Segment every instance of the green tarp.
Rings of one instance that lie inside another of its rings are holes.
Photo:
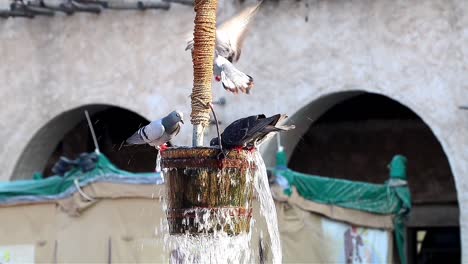
[[[97,181],[120,182],[146,184],[161,184],[162,180],[159,173],[133,173],[118,169],[102,154],[95,154],[98,158],[94,168],[85,172],[78,166],[74,166],[63,176],[54,176],[43,179],[25,180],[0,183],[0,204],[9,203],[47,200],[60,198],[71,194],[76,189],[75,181],[80,187]]]
[[[287,161],[285,153],[281,151],[277,153],[277,164],[275,170],[276,177],[282,177],[286,179],[289,185],[285,190],[286,195],[291,195],[291,187],[294,186],[302,197],[311,201],[324,204],[338,206],[345,208],[362,211],[375,214],[394,215],[395,236],[401,263],[406,264],[404,233],[404,219],[411,209],[411,197],[409,189],[406,183],[406,158],[402,156],[398,155],[394,157],[390,165],[390,179],[384,184],[374,184],[309,175],[293,171],[287,168],[286,163]]]
[[[275,176],[285,178],[290,186],[294,186],[302,197],[314,202],[378,214],[394,215],[395,235],[401,262],[405,264],[406,260],[404,252],[405,244],[403,233],[404,229],[404,217],[409,213],[411,206],[411,199],[409,190],[406,184],[406,159],[401,156],[396,156],[390,166],[390,179],[384,184],[372,184],[308,175],[293,171],[287,168],[287,159],[284,152],[278,152],[277,157],[277,165],[275,169]],[[163,183],[160,173],[132,173],[118,169],[103,154],[98,154],[98,160],[94,169],[85,172],[78,166],[74,167],[63,176],[55,176],[44,179],[28,180],[0,183],[0,204],[27,202],[56,199],[70,195],[76,191],[76,184],[83,186],[96,181],[121,182],[144,184],[159,184]],[[284,193],[289,194],[291,189],[286,188]]]
[[[334,179],[308,175],[288,170],[283,170],[280,175],[286,178],[291,186],[295,186],[299,194],[304,198],[318,203],[329,204],[338,206],[377,214],[397,214],[401,211],[406,212],[408,205],[405,200],[409,198],[408,187],[394,187],[388,184],[379,185],[338,179]],[[399,192],[408,192],[407,194],[400,195]],[[398,188],[401,191],[397,192]]]

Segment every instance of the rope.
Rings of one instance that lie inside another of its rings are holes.
[[[79,185],[78,179],[74,179],[74,181],[73,181],[75,186],[80,194],[88,201],[94,201],[95,199],[89,196],[83,191]]]
[[[201,125],[204,127],[208,125],[210,117],[210,109],[205,106],[212,101],[211,86],[212,88],[213,68],[214,52],[216,37],[216,22],[217,0],[195,0],[195,4],[194,8],[196,13],[195,19],[194,40],[194,47],[192,55],[194,74],[194,78],[193,89],[191,97],[192,100],[191,105],[192,106],[191,121],[192,125]]]
[[[88,112],[89,111],[85,110],[85,114],[92,137],[95,147],[95,152],[98,154],[100,154],[99,146],[97,140],[93,126]]]

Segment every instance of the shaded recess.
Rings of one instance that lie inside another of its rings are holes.
[[[405,106],[385,96],[360,92],[347,92],[329,95],[310,103],[290,118],[298,124],[305,123],[307,127],[303,126],[297,135],[285,135],[282,139],[286,147],[293,146],[288,166],[293,170],[327,177],[383,184],[389,178],[387,165],[395,154],[405,155],[408,159],[408,184],[412,194],[413,208],[405,224],[407,243],[406,253],[410,263],[437,263],[444,260],[454,263],[461,263],[461,251],[458,202],[454,179],[448,160],[438,140],[431,130],[418,115]]]
[[[382,183],[388,179],[388,171],[387,166],[395,154],[404,154],[408,159],[408,177],[414,203],[441,202],[457,202],[454,180],[447,158],[440,144],[428,126],[413,112],[403,105],[387,97],[381,95],[365,93],[337,103],[320,116],[308,129],[302,136],[295,148],[289,162],[290,168],[305,173],[345,179],[377,183]]]
[[[145,125],[150,122],[134,112],[118,107],[106,105],[87,105],[62,113],[47,123],[36,133],[23,152],[16,166],[12,179],[27,179],[32,177],[34,173],[41,173],[46,177],[52,175],[51,169],[60,156],[64,156],[75,159],[80,153],[94,151],[94,145],[83,110],[89,110],[100,149],[118,168],[134,172],[154,172],[157,153],[155,149],[147,145],[125,146],[124,141],[141,126]]]

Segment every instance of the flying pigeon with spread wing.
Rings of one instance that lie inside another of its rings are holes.
[[[239,119],[230,124],[223,132],[221,135],[221,139],[222,147],[227,150],[238,149],[253,150],[273,136],[277,132],[287,131],[295,128],[295,125],[278,125],[288,116],[279,114],[269,117],[262,114],[258,115],[255,115]],[[210,141],[210,146],[219,146],[219,138],[217,137]]]
[[[163,118],[152,122],[146,126],[142,127],[125,141],[129,144],[148,144],[158,149],[163,149],[167,148],[165,144],[178,134],[180,130],[180,123],[184,124],[183,118],[183,114],[178,111],[174,111],[170,113],[170,114]]]
[[[254,85],[253,78],[250,76],[238,70],[233,64],[239,60],[243,43],[248,31],[250,25],[262,2],[261,0],[258,4],[246,8],[236,15],[218,26],[216,32],[216,41],[214,65],[214,73],[216,81],[221,81],[224,88],[227,90],[237,94],[240,91],[244,93],[249,94]],[[192,38],[187,45],[186,50],[193,50],[194,43]]]

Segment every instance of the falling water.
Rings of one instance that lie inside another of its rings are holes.
[[[243,234],[236,236],[230,236],[222,232],[216,234],[204,235],[174,235],[169,237],[166,245],[171,253],[170,259],[172,264],[193,263],[252,263],[252,253],[250,247],[250,234]]]
[[[282,259],[282,254],[279,233],[277,219],[276,208],[272,196],[268,182],[268,178],[267,174],[266,167],[259,151],[255,151],[252,155],[252,159],[257,167],[254,179],[255,187],[260,203],[261,209],[261,213],[265,218],[270,239],[271,251],[273,256],[272,261],[275,264],[281,263]]]
[[[155,171],[157,172],[161,172],[161,158],[160,151],[158,151],[157,154],[156,164]],[[163,177],[163,174],[161,174],[161,177]],[[164,182],[164,179],[163,180]]]
[[[188,217],[182,222],[188,225],[191,218],[196,223],[199,231],[211,230],[202,234],[195,235],[187,233],[178,235],[169,235],[169,228],[167,218],[160,222],[159,234],[163,241],[164,248],[166,252],[170,253],[169,262],[173,264],[192,263],[255,263],[259,262],[254,250],[253,249],[252,236],[255,226],[255,218],[259,219],[260,216],[256,215],[251,219],[250,226],[250,232],[246,233],[244,232],[235,236],[230,235],[222,230],[231,229],[239,216],[234,213],[230,208],[223,208],[216,211],[210,211],[213,209],[201,208],[186,210],[184,214]],[[262,158],[258,152],[249,155],[249,163],[253,163],[257,166],[255,171],[249,171],[246,176],[248,181],[253,181],[256,192],[260,202],[261,215],[265,218],[270,239],[269,244],[261,240],[261,245],[270,245],[272,254],[272,263],[281,264],[282,256],[277,221],[276,211],[268,183],[266,168]],[[177,169],[169,169],[163,168],[162,173],[163,181],[166,181],[164,174]],[[162,198],[162,202],[163,210],[168,211],[166,198]],[[158,153],[157,165],[157,169],[160,168],[160,157]],[[220,180],[222,175],[225,175],[226,171],[221,170],[219,174]],[[252,205],[246,204],[246,208]],[[233,186],[237,183],[231,182]]]

